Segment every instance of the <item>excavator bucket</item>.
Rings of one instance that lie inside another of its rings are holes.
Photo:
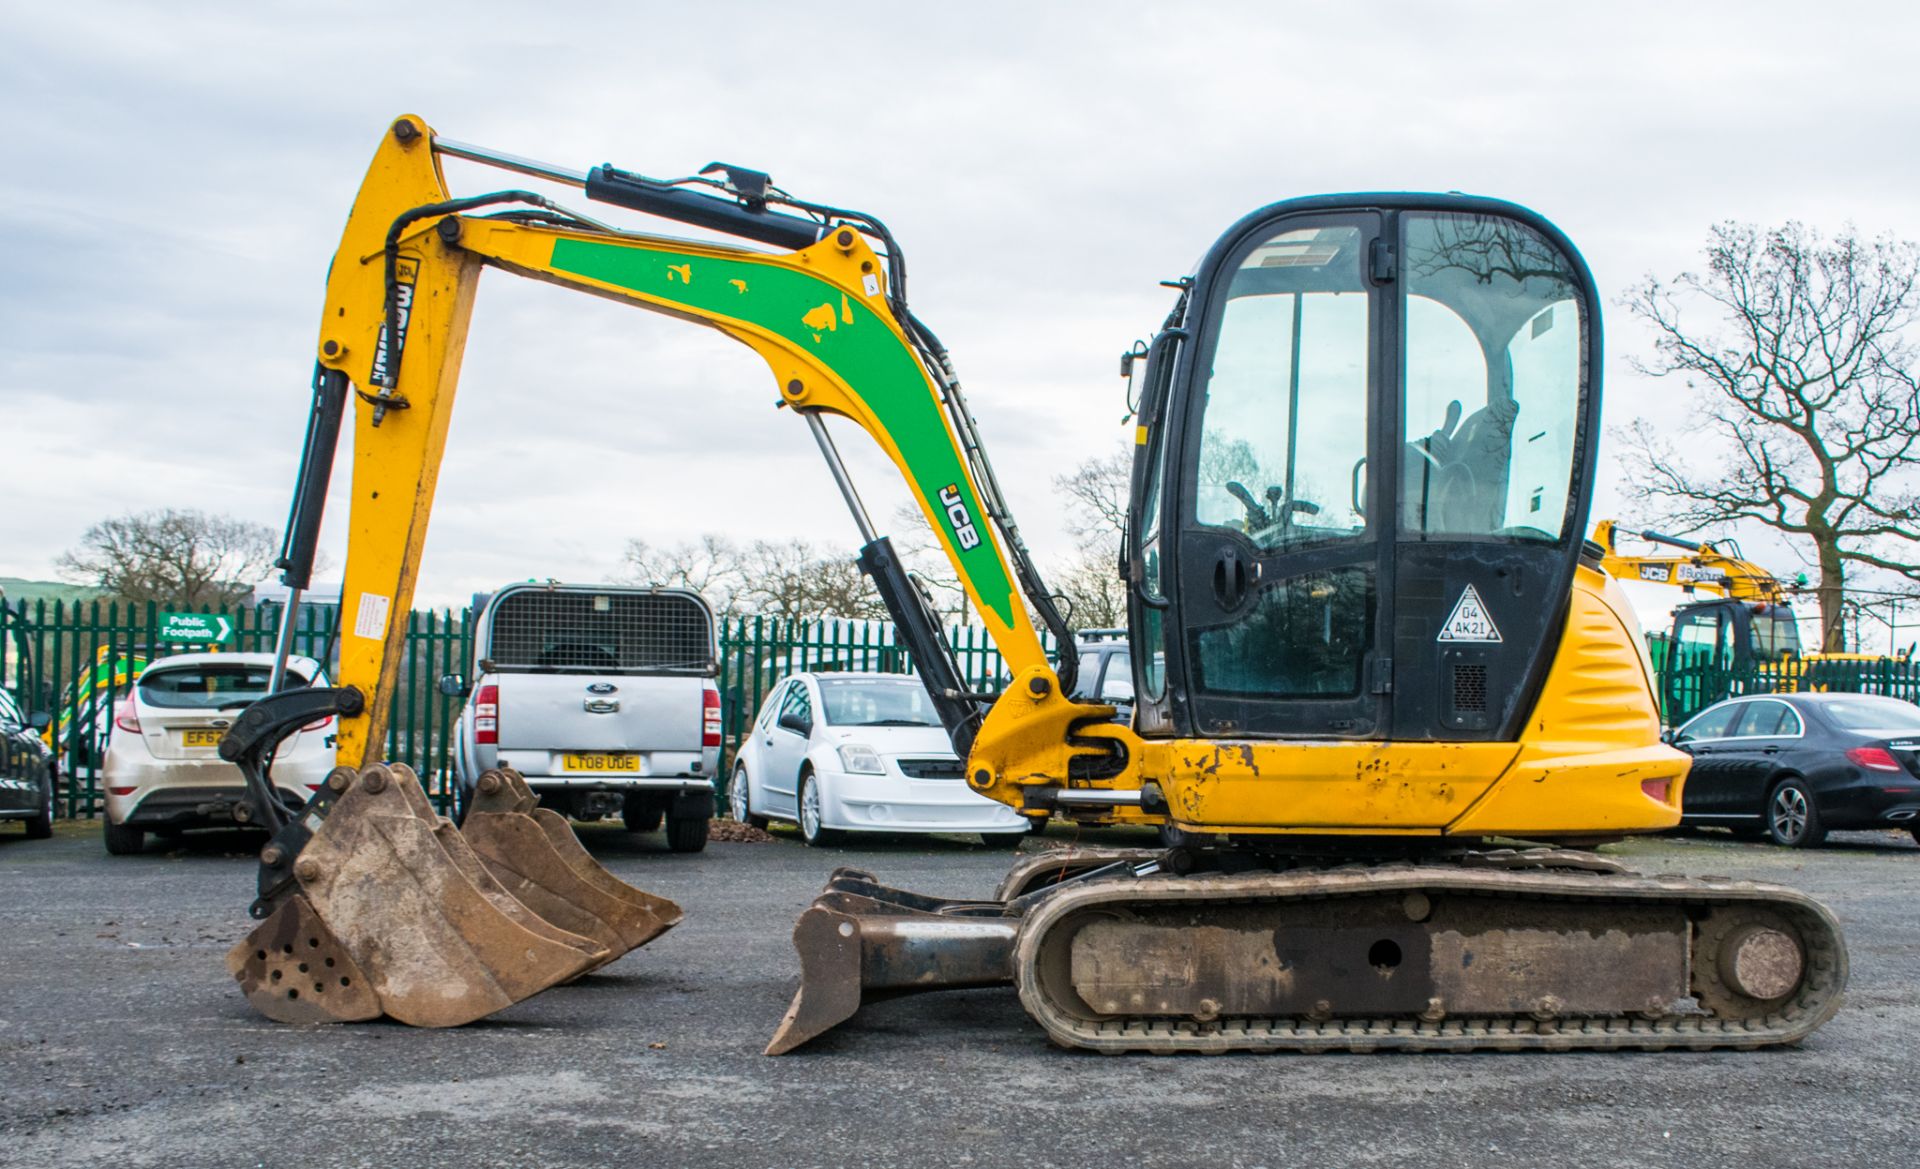
[[[514,897],[554,925],[593,940],[608,952],[603,965],[652,940],[679,922],[683,913],[675,903],[631,887],[598,864],[579,842],[564,817],[541,807],[519,773],[512,770],[489,770],[478,779],[472,803],[462,825],[462,833],[485,868]]]
[[[279,1021],[299,1023],[358,1021],[385,1015],[415,1026],[457,1026],[485,1016],[559,983],[567,982],[611,959],[611,950],[599,941],[553,924],[508,892],[452,823],[434,813],[413,772],[403,765],[375,765],[360,770],[338,769],[329,778],[330,805],[304,816],[312,834],[291,862],[291,883],[277,892],[269,915],[228,955],[228,967],[257,1011]]]

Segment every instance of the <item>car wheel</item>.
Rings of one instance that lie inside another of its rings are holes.
[[[769,824],[767,817],[755,815],[750,807],[751,795],[750,783],[745,766],[737,766],[729,788],[729,813],[735,821],[763,831]]]
[[[693,853],[702,851],[706,846],[709,836],[709,817],[703,814],[692,816],[670,816],[666,818],[666,835],[669,848],[675,853]]]
[[[631,833],[645,833],[659,828],[665,811],[657,799],[631,792],[626,794],[623,800],[622,818],[625,829]],[[698,851],[697,847],[681,851]],[[701,841],[704,845],[704,828]],[[700,823],[706,824],[704,816]]]
[[[103,816],[102,824],[105,849],[109,854],[118,856],[139,854],[143,850],[145,833],[143,829],[113,823],[111,819]]]
[[[1790,847],[1811,847],[1820,844],[1826,835],[1811,793],[1804,781],[1796,777],[1790,777],[1777,784],[1768,800],[1766,824],[1769,837],[1774,843]]]
[[[462,827],[469,812],[473,797],[473,789],[455,779],[453,796],[452,821],[456,827]]]
[[[52,782],[49,778],[45,788],[45,796],[40,814],[27,818],[24,822],[26,839],[46,839],[51,837],[53,832],[54,806],[54,794]]]
[[[839,842],[840,832],[824,827],[820,786],[815,776],[809,773],[802,777],[798,801],[798,821],[803,839],[807,845],[817,847],[831,846]]]
[[[1916,823],[1909,828],[1910,833],[1914,838],[1916,845],[1920,845],[1920,823]]]

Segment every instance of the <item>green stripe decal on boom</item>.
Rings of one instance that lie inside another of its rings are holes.
[[[556,239],[550,264],[552,268],[760,327],[779,336],[832,370],[871,408],[900,451],[925,502],[937,516],[942,510],[938,493],[955,484],[983,540],[973,548],[960,548],[951,529],[935,524],[939,536],[961,566],[975,597],[1009,627],[1014,626],[1013,586],[953,440],[942,409],[916,355],[866,304],[825,280],[783,267],[566,238]]]

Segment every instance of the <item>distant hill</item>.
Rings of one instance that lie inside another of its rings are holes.
[[[104,590],[57,581],[39,581],[0,576],[0,591],[9,605],[24,600],[30,603],[44,600],[50,604],[59,601],[71,603],[86,601],[105,596]]]

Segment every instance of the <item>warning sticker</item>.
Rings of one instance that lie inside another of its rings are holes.
[[[1503,640],[1475,587],[1469,584],[1465,589],[1436,639],[1443,642],[1468,642],[1499,643]]]
[[[866,296],[870,297],[878,295],[880,291],[880,284],[876,275],[870,273],[863,275],[863,290]]]
[[[354,628],[355,636],[379,641],[384,638],[387,626],[390,599],[386,596],[369,593],[361,593]]]

